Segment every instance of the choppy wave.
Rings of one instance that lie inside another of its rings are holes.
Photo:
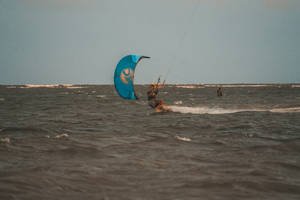
[[[199,107],[193,107],[173,106],[168,106],[175,112],[185,113],[198,114],[226,114],[242,112],[266,112],[281,113],[285,113],[300,112],[300,107],[283,108],[265,109],[258,108],[246,109],[229,109],[219,108]]]
[[[12,90],[0,85],[0,97],[6,99],[0,103],[0,199],[62,199],[66,200],[83,199],[88,196],[89,200],[104,199],[226,199],[300,199],[299,165],[300,139],[300,119],[299,88],[284,87],[262,88],[231,88],[225,91],[224,99],[216,96],[216,88],[196,89],[164,87],[162,96],[176,113],[157,113],[149,107],[146,95],[147,87],[137,85],[135,88],[140,97],[140,101],[127,101],[119,97],[112,86],[84,86],[84,89],[72,90],[65,88],[19,89],[21,85]],[[189,113],[196,114],[182,114],[178,112]],[[239,112],[239,114],[225,114]]]

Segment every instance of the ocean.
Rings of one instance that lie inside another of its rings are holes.
[[[0,86],[0,199],[7,200],[25,199],[52,200],[62,199],[66,200],[99,199],[109,200],[156,199],[170,200],[211,199],[219,200],[250,199],[266,199],[275,200],[300,199],[300,85],[278,85],[222,85],[223,97],[217,97],[218,85],[168,85],[160,90],[159,97],[175,112],[157,113],[148,106],[146,95],[148,85],[136,85],[136,93],[141,99],[137,101],[125,100],[119,97],[112,85],[60,85],[43,87],[31,85],[19,86]]]

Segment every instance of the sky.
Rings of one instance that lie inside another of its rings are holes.
[[[170,84],[181,83],[187,84],[210,83],[300,83],[300,0],[294,0],[0,0],[0,84],[8,85],[17,84],[113,84],[113,74],[118,61],[124,56],[131,54],[145,55],[152,58],[141,61],[135,70],[135,84],[149,84],[160,75]]]

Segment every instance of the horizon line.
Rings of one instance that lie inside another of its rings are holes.
[[[174,83],[164,84],[167,85],[300,85],[300,82],[286,83],[240,83],[236,82],[238,83]],[[27,83],[25,84],[0,84],[0,86],[27,86],[25,85],[31,86],[29,85],[36,86],[66,86],[91,85],[115,85],[111,83],[80,83],[76,84],[66,83],[61,83],[45,84],[47,83],[37,84]],[[141,84],[138,83],[133,85],[149,85],[152,83],[142,84]]]

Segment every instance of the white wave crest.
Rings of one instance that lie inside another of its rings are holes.
[[[0,138],[0,141],[4,143],[10,143],[10,138],[6,137],[4,138]]]
[[[25,84],[24,87],[20,87],[22,88],[44,88],[42,87],[47,88],[54,88],[59,87],[59,84],[39,84],[41,85],[35,84]]]
[[[291,86],[292,88],[296,88],[300,87],[300,84],[296,84]]]
[[[105,95],[97,95],[96,98],[105,98],[107,96]]]
[[[193,89],[200,88],[204,88],[204,86],[202,85],[177,85],[174,87],[179,88]]]
[[[173,110],[171,111],[183,113],[200,114],[226,114],[231,113],[240,112],[243,110],[231,109],[214,108],[202,107],[190,107],[172,106],[168,106]]]
[[[183,101],[175,101],[174,104],[179,105],[180,104],[181,106],[182,102]]]
[[[78,89],[85,88],[87,87],[79,86],[75,86],[71,84],[42,84],[36,85],[38,84],[24,84],[26,85],[19,87],[22,88],[61,88],[74,89]]]
[[[283,113],[300,112],[300,107],[285,108],[267,109],[256,108],[248,109],[229,109],[219,108],[199,107],[189,107],[173,106],[169,106],[172,110],[174,112],[186,113],[197,114],[227,114],[241,112],[268,112],[279,113]]]
[[[77,86],[70,86],[65,88],[70,89],[80,89],[85,88],[87,87]]]
[[[189,142],[192,140],[190,138],[178,136],[176,134],[175,138],[182,141]]]
[[[300,112],[300,107],[293,107],[289,108],[281,108],[271,109],[270,112],[283,113],[289,113]]]
[[[58,139],[60,138],[64,138],[70,136],[68,134],[64,133],[63,134],[57,135],[54,137]]]

